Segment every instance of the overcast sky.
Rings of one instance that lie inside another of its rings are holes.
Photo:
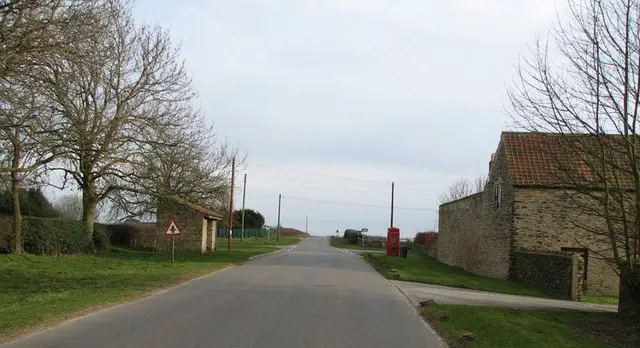
[[[248,175],[247,206],[264,213],[268,224],[276,225],[278,193],[283,194],[282,225],[303,229],[308,214],[310,232],[316,235],[333,234],[338,229],[367,227],[372,234],[384,234],[389,222],[390,182],[396,181],[396,224],[403,236],[411,237],[415,232],[432,228],[438,207],[437,198],[456,178],[486,174],[491,153],[496,149],[501,131],[509,128],[506,88],[514,77],[514,67],[521,52],[525,54],[537,35],[545,35],[556,14],[555,0],[314,0],[138,0],[134,11],[139,22],[159,24],[168,29],[179,46],[199,94],[199,105],[208,120],[213,121],[218,135],[237,144],[248,156],[245,170]],[[240,208],[241,190],[238,191],[236,208]],[[338,202],[370,206],[345,205]]]

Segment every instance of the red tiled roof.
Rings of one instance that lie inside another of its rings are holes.
[[[510,175],[515,186],[530,186],[551,187],[572,186],[577,183],[595,186],[602,186],[598,171],[593,171],[597,167],[593,160],[599,158],[598,156],[589,158],[589,154],[596,153],[599,143],[594,135],[580,135],[562,136],[557,134],[541,133],[503,132],[501,138],[501,145],[505,154]],[[622,136],[606,136],[609,152],[620,159],[608,164],[610,166],[614,164],[619,167],[615,174],[619,178],[620,188],[634,189],[634,183],[629,170],[624,169],[632,167],[621,165],[625,161],[621,151],[614,151],[613,148],[619,148],[616,139],[622,140]],[[611,180],[612,171],[608,170],[608,175]]]

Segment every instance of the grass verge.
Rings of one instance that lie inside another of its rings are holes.
[[[28,255],[0,255],[0,331],[0,342],[28,332],[90,311],[137,298],[153,290],[167,287],[211,272],[233,264],[244,262],[253,256],[278,250],[262,241],[247,241],[235,243],[231,252],[227,252],[225,248],[220,248],[214,253],[176,252],[176,263],[172,265],[169,261],[169,253],[161,252],[146,252],[127,249],[112,248],[109,252],[97,255],[74,255],[55,257]]]
[[[334,237],[330,237],[330,245],[337,248],[346,249],[362,250],[375,251],[383,251],[386,249],[382,248],[368,247],[359,245],[349,244],[344,238]]]
[[[617,318],[615,313],[596,313],[569,311],[543,312],[498,308],[455,305],[431,305],[424,308],[423,312],[426,319],[452,347],[491,348],[501,347],[538,348],[543,347],[564,348],[635,347],[640,346],[638,323],[625,322]],[[469,333],[473,335],[473,340],[464,340],[463,335]]]
[[[556,298],[542,290],[512,281],[481,276],[470,273],[460,268],[449,266],[425,255],[409,251],[408,258],[394,257],[389,257],[383,254],[365,254],[364,259],[372,265],[376,270],[389,279],[393,279],[453,287],[487,291],[500,293],[551,298]]]
[[[242,241],[238,238],[233,237],[232,242],[232,248],[237,247],[244,247],[267,246],[283,246],[292,245],[296,244],[300,242],[301,238],[290,236],[281,236],[278,241],[275,236],[272,236],[268,242],[266,238],[246,238]],[[226,249],[228,241],[228,238],[216,238],[217,247],[219,250]]]

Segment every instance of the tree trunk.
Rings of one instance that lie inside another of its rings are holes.
[[[13,227],[14,235],[13,240],[12,253],[17,254],[21,254],[23,251],[22,224],[22,219],[20,206],[21,174],[17,172],[11,172],[12,194],[13,222]],[[16,126],[14,132],[12,141],[13,149],[12,168],[20,168],[21,149],[20,134],[19,130]]]
[[[83,203],[82,222],[86,225],[88,232],[88,236],[92,241],[93,235],[95,218],[95,214],[98,202],[93,193],[92,190],[84,190],[83,193]]]
[[[625,317],[633,319],[640,320],[640,265],[637,264],[633,272],[626,267],[625,268],[621,275],[620,280],[619,306],[618,308],[619,314]]]
[[[13,231],[14,233],[13,238],[12,253],[17,254],[21,254],[23,251],[22,224],[22,219],[20,207],[20,194],[21,184],[18,173],[11,173],[12,187],[12,197],[13,219]]]

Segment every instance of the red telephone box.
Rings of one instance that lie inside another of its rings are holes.
[[[398,257],[400,253],[400,230],[394,227],[390,227],[388,230],[386,244],[387,256],[393,256]]]

